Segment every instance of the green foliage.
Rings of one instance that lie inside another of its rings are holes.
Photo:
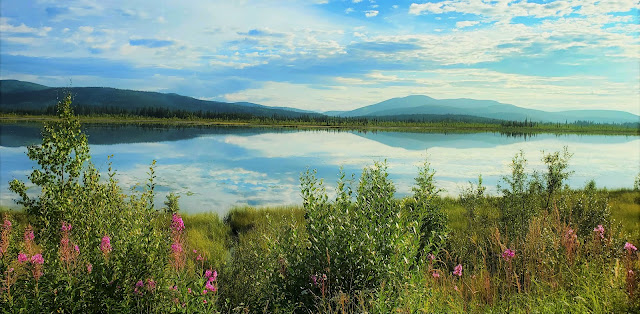
[[[204,285],[201,269],[176,277],[176,273],[168,268],[170,258],[169,249],[172,237],[180,237],[176,234],[170,236],[167,217],[153,207],[155,182],[154,161],[149,169],[149,179],[143,187],[128,195],[122,192],[110,166],[107,180],[102,180],[99,172],[89,162],[89,147],[80,125],[71,108],[71,96],[67,94],[58,105],[59,120],[45,124],[42,145],[28,147],[28,156],[40,165],[28,178],[40,194],[29,193],[25,183],[13,179],[9,188],[18,194],[33,227],[22,225],[24,240],[14,234],[6,241],[10,254],[3,254],[0,264],[0,273],[3,284],[1,297],[2,307],[15,312],[26,309],[32,312],[120,312],[124,311],[165,312],[174,306],[171,296],[177,292],[166,290],[170,283],[181,278],[182,283],[201,290]],[[168,203],[177,211],[177,198],[169,198]],[[189,305],[192,310],[202,308],[202,304]],[[28,261],[22,261],[17,253]],[[41,256],[42,263],[35,262]],[[31,237],[29,229],[35,231]]]
[[[565,146],[562,152],[556,152],[548,154],[544,154],[542,160],[545,164],[547,168],[547,172],[543,175],[546,185],[546,194],[547,194],[545,207],[549,209],[554,200],[553,198],[562,187],[564,182],[573,172],[568,170],[568,162],[572,155],[572,154],[568,152],[568,148]]]
[[[312,297],[307,293],[302,293],[310,287],[309,274],[303,273],[305,267],[307,244],[307,235],[303,226],[304,220],[300,211],[286,209],[257,211],[251,208],[233,209],[224,220],[235,239],[229,263],[223,270],[221,278],[221,297],[229,302],[233,307],[252,311],[275,312],[291,312],[301,307],[304,300],[308,301]]]

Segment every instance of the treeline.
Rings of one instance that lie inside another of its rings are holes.
[[[79,104],[73,106],[74,111],[81,116],[124,118],[145,118],[168,119],[226,121],[239,122],[253,124],[278,125],[321,126],[332,127],[369,127],[420,128],[447,128],[504,131],[512,132],[516,130],[520,132],[580,132],[599,131],[633,133],[640,133],[640,123],[595,123],[591,121],[582,121],[559,123],[549,123],[537,122],[526,119],[524,121],[502,120],[463,115],[416,115],[353,117],[339,117],[316,114],[307,114],[300,112],[297,116],[273,114],[269,115],[259,115],[248,113],[239,113],[208,111],[199,110],[193,111],[178,109],[171,109],[164,107],[146,107],[127,109],[115,106],[95,106]],[[0,108],[0,113],[22,115],[41,115],[52,116],[56,114],[56,106],[50,106],[43,109],[16,109]]]

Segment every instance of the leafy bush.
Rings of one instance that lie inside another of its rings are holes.
[[[3,253],[0,259],[0,271],[3,284],[1,299],[3,307],[11,311],[50,312],[68,311],[73,312],[120,312],[124,311],[165,312],[172,308],[181,310],[210,309],[211,301],[215,301],[215,276],[203,276],[204,270],[198,269],[186,274],[183,269],[184,253],[183,222],[179,215],[173,213],[171,226],[167,216],[154,208],[154,161],[149,169],[149,180],[145,186],[129,195],[121,192],[110,166],[107,180],[103,181],[100,174],[89,161],[89,145],[78,121],[71,109],[71,95],[67,95],[57,106],[59,120],[44,124],[42,145],[28,147],[28,156],[40,165],[28,178],[40,193],[34,197],[24,182],[12,180],[9,188],[20,196],[18,203],[23,205],[33,225],[23,225],[21,230],[3,228]],[[203,288],[212,292],[208,295],[187,297],[187,285],[204,294]],[[184,286],[184,297],[178,298],[178,285]],[[3,225],[11,226],[11,218],[7,216]]]

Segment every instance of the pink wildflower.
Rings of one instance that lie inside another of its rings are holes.
[[[37,254],[31,257],[31,263],[34,264],[42,265],[44,262],[44,260],[41,254]]]
[[[72,225],[71,224],[67,224],[67,223],[63,221],[62,224],[62,226],[61,231],[63,232],[67,232],[71,230],[72,229]]]
[[[79,253],[79,248],[77,244],[76,246],[75,244],[74,249],[76,252],[77,253]]]
[[[204,277],[207,278],[211,277],[212,273],[212,270],[209,269],[205,271]]]
[[[430,253],[429,253],[427,257],[428,257],[429,261],[432,262],[436,259],[436,256],[434,254]]]
[[[197,250],[195,249],[193,249],[193,253],[196,254],[197,254]]]
[[[211,277],[209,279],[214,281],[218,280],[217,279],[218,274],[216,270],[214,270]]]
[[[143,287],[144,285],[144,284],[143,280],[139,280],[135,285],[137,287]]]
[[[203,295],[207,294],[208,290],[207,289],[203,289],[202,294]]]
[[[196,258],[197,261],[201,261],[205,259],[200,255],[199,254]]]
[[[212,292],[214,292],[218,289],[214,286],[213,286],[211,282],[207,282],[205,286],[205,288]]]
[[[188,294],[191,294],[192,293],[192,289],[190,288],[187,289]]]
[[[317,286],[317,276],[315,275],[311,275],[310,278],[312,282],[313,285],[316,286]]]
[[[176,214],[173,214],[172,218],[172,222],[171,227],[175,232],[179,232],[185,229],[184,223],[180,215]]]
[[[603,226],[602,225],[598,225],[597,227],[592,230],[595,232],[597,232],[601,239],[604,239],[604,235],[605,231]]]
[[[173,286],[168,289],[175,291],[179,290],[178,289],[176,285]]]
[[[92,264],[90,263],[88,263],[86,267],[87,267],[87,272],[90,273],[92,272]]]
[[[462,266],[463,265],[459,264],[454,268],[454,270],[453,274],[459,276],[459,277],[462,276]]]
[[[637,251],[637,249],[632,243],[628,242],[626,242],[624,246],[624,249],[628,251],[630,253],[635,252],[633,251]]]
[[[3,225],[4,228],[7,229],[11,227],[12,225],[11,221],[7,219],[5,219]]]
[[[515,251],[511,250],[512,249],[508,249],[504,251],[501,257],[507,261],[511,261],[510,260],[515,257]]]
[[[207,300],[205,298],[203,301],[204,304],[207,304]]]
[[[105,235],[101,240],[100,249],[103,253],[105,255],[106,255],[113,250],[112,249],[110,242],[110,237],[107,235]]]
[[[21,252],[18,255],[18,261],[21,263],[27,262],[29,259],[27,255]]]
[[[25,242],[32,241],[34,240],[34,234],[33,230],[29,229],[26,229],[24,235]]]
[[[437,272],[435,270],[432,274],[433,278],[438,279],[440,276],[441,275]]]
[[[156,282],[152,279],[147,279],[147,288],[150,292],[151,291],[155,290],[156,286]]]
[[[183,251],[183,249],[181,243],[177,242],[174,242],[171,246],[171,250],[175,253],[179,253]]]

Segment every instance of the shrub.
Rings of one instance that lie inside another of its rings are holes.
[[[114,171],[109,168],[107,181],[103,181],[100,174],[89,161],[89,146],[80,124],[71,109],[71,95],[67,95],[57,104],[58,120],[44,124],[42,145],[28,147],[28,156],[40,165],[28,178],[37,189],[36,193],[28,192],[26,183],[16,180],[10,181],[10,189],[20,196],[18,203],[23,205],[34,226],[25,226],[23,241],[16,241],[9,230],[7,250],[10,254],[3,255],[0,264],[0,274],[3,283],[1,299],[4,307],[12,311],[28,310],[32,312],[128,311],[165,312],[176,304],[175,290],[168,290],[169,283],[196,286],[200,289],[205,286],[201,271],[180,274],[180,267],[169,268],[171,253],[182,252],[181,239],[182,228],[178,232],[169,226],[169,218],[154,207],[154,161],[149,169],[149,179],[146,185],[129,195],[124,194],[118,186]],[[197,297],[202,304],[189,305],[191,309],[206,308],[203,297]],[[177,199],[169,198],[168,203],[175,207]],[[207,282],[211,288],[215,280]],[[185,298],[185,309],[189,309]],[[216,299],[207,296],[211,302]],[[174,220],[180,218],[174,214]]]

